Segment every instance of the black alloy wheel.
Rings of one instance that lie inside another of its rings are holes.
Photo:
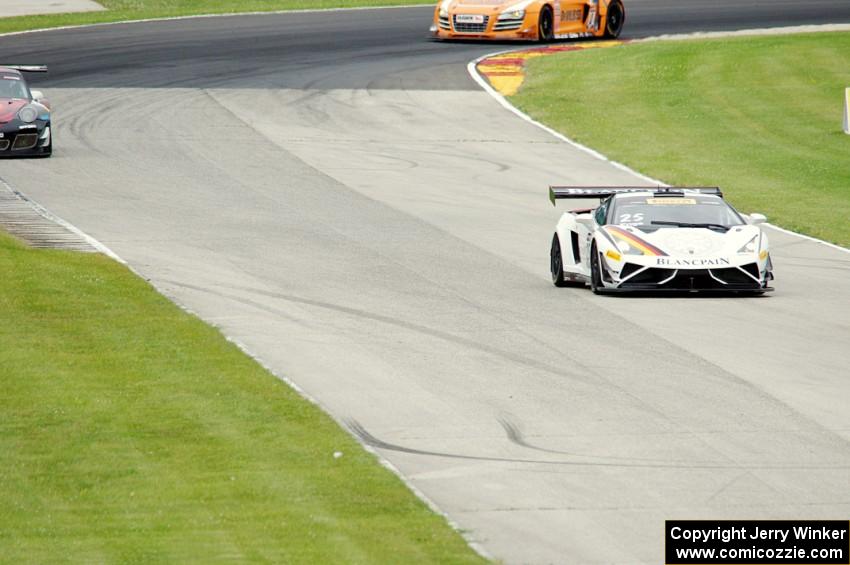
[[[625,11],[622,2],[619,0],[614,0],[608,7],[605,25],[605,37],[609,39],[616,39],[621,34],[625,19]]]
[[[541,9],[538,21],[538,38],[539,42],[544,43],[552,41],[554,34],[554,19],[552,10],[550,6],[546,5]]]
[[[568,285],[564,278],[563,265],[560,243],[556,233],[553,237],[550,253],[550,268],[553,284],[557,287],[563,287]]]

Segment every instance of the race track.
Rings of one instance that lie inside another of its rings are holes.
[[[48,63],[52,73],[40,83],[54,103],[57,122],[55,158],[0,162],[0,178],[104,243],[169,296],[216,325],[281,375],[288,377],[390,461],[490,554],[511,563],[661,562],[663,521],[669,518],[842,518],[850,514],[850,383],[846,377],[850,358],[850,254],[779,232],[771,232],[779,290],[767,298],[602,298],[580,289],[555,289],[548,280],[548,247],[557,214],[545,197],[548,183],[636,183],[630,175],[558,141],[503,109],[468,77],[467,62],[505,45],[434,43],[426,39],[430,7],[368,11],[213,18],[99,27],[0,38],[0,50],[10,62]],[[781,1],[629,0],[628,36],[850,21],[850,4],[843,0]]]

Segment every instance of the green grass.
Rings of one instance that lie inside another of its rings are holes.
[[[208,14],[266,11],[387,6],[421,4],[432,5],[436,0],[97,0],[107,11],[70,14],[57,14],[0,18],[0,33],[64,26],[155,18]]]
[[[747,212],[763,212],[778,225],[844,245],[850,245],[850,136],[842,134],[844,88],[850,86],[850,33],[823,33],[815,34],[637,44],[617,48],[572,52],[531,60],[526,84],[511,101],[535,118],[633,168],[672,184],[721,185],[733,204]]]
[[[30,249],[0,233],[0,391],[0,563],[127,562],[210,563],[224,561],[258,561],[316,563],[460,563],[481,561],[455,532],[328,417],[247,357],[214,329],[176,307],[124,267],[102,256]]]

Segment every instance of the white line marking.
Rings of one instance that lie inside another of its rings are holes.
[[[783,27],[747,29],[731,31],[705,32],[697,32],[682,34],[661,35],[632,41],[632,43],[661,41],[676,41],[698,39],[710,39],[749,36],[768,36],[793,34],[850,31],[850,24],[818,24],[814,25],[785,26]]]
[[[64,228],[80,237],[96,250],[101,253],[124,265],[128,265],[125,261],[104,244],[48,210],[8,184],[5,180],[0,179],[0,183],[11,192],[27,204],[38,214],[42,217]]]
[[[494,89],[484,77],[478,72],[477,65],[483,60],[508,53],[525,51],[529,48],[498,51],[484,55],[468,63],[467,69],[473,80],[502,106],[523,120],[545,131],[565,143],[598,159],[608,163],[614,167],[633,175],[655,186],[668,186],[666,183],[643,174],[621,163],[612,160],[603,154],[571,139],[542,123],[535,120],[509,102],[504,96]],[[766,30],[754,30],[764,32],[777,32],[775,33],[760,33],[757,35],[776,35],[786,33],[785,30],[796,30],[803,27],[808,31],[817,31],[828,32],[845,27],[850,31],[850,23],[846,26],[826,25],[822,26],[799,26],[788,28],[773,28]],[[766,226],[786,234],[796,236],[850,254],[850,249],[810,236],[792,231],[766,222]],[[665,36],[634,41],[632,43],[647,41],[688,39],[699,38],[691,34],[683,36]],[[718,32],[711,34],[711,38],[723,37],[723,33],[732,35],[745,34],[751,30],[743,30],[735,32]],[[791,31],[787,33],[797,33]]]
[[[200,315],[180,302],[175,296],[160,285],[144,276],[105,245],[68,222],[50,212],[10,186],[6,181],[0,178],[0,184],[29,205],[41,216],[67,229],[82,238],[98,251],[127,267],[136,276],[147,282],[158,293],[165,297],[183,311],[217,329],[226,340],[232,343],[242,352],[270,374],[288,386],[302,398],[315,406],[332,419],[360,445],[377,459],[380,464],[398,477],[407,488],[433,512],[443,518],[464,540],[471,549],[487,560],[495,560],[480,544],[468,538],[465,531],[427,496],[403,475],[400,470],[374,448],[366,443],[341,420],[291,379],[277,372],[259,356],[251,352],[249,348],[238,340],[229,336],[216,324],[206,320]]]
[[[12,32],[0,33],[0,37],[13,36],[61,30],[68,30],[129,24],[158,22],[231,17],[269,15],[322,13],[381,10],[426,7],[432,4],[401,4],[388,6],[373,6],[338,8],[312,9],[238,12],[190,15],[118,21],[42,28]],[[423,37],[427,30],[426,26],[423,30]],[[96,15],[104,12],[91,12]]]

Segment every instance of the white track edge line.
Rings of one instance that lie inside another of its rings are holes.
[[[11,186],[4,179],[0,178],[0,183],[13,194],[28,205],[40,216],[66,229],[81,238],[88,244],[97,251],[109,257],[122,265],[127,265],[127,263],[107,246],[95,238],[84,232],[69,222],[54,214],[22,193]]]
[[[513,105],[500,93],[493,88],[489,83],[478,71],[477,66],[483,60],[503,54],[527,50],[525,49],[511,49],[491,53],[479,57],[468,63],[467,70],[473,80],[503,107],[525,121],[539,128],[565,143],[595,158],[608,163],[614,167],[633,175],[647,182],[657,186],[668,186],[666,183],[643,174],[619,162],[612,160],[600,152],[571,139],[550,127],[536,120]],[[783,233],[811,241],[845,253],[850,253],[850,249],[841,246],[821,239],[782,228],[770,223],[763,224]],[[646,38],[648,39],[634,41],[633,43],[661,40],[663,38]],[[677,36],[665,36],[662,40],[681,39]],[[771,30],[785,30],[790,28],[771,28]]]
[[[95,249],[126,267],[136,276],[148,283],[158,293],[174,304],[183,311],[195,317],[203,323],[215,328],[227,341],[232,343],[244,354],[275,378],[281,381],[302,398],[315,406],[330,418],[362,447],[376,458],[380,465],[398,477],[405,486],[433,512],[444,519],[449,526],[457,533],[471,549],[485,559],[493,561],[493,556],[488,553],[481,544],[468,538],[461,526],[456,522],[422,491],[403,475],[400,470],[374,448],[366,443],[343,421],[339,419],[329,410],[294,381],[272,369],[262,358],[255,354],[242,342],[228,335],[216,324],[205,319],[196,312],[186,306],[171,293],[165,290],[161,285],[146,277],[115,253],[108,247],[70,223],[57,216],[35,202],[0,178],[0,184],[31,207],[41,216],[65,228],[82,238]]]
[[[204,19],[249,16],[293,14],[301,14],[380,10],[413,8],[430,6],[432,4],[400,4],[398,5],[327,8],[321,9],[309,9],[262,11],[236,12],[188,15],[156,18],[137,19],[74,25],[40,28],[28,30],[0,33],[0,38],[4,37],[65,30],[143,23],[175,21],[194,19]],[[103,13],[104,12],[79,12],[92,14]]]
[[[470,548],[482,557],[491,561],[495,560],[481,544],[468,538],[465,530],[421,490],[412,483],[399,469],[372,446],[364,442],[362,438],[353,431],[345,421],[340,419],[293,380],[277,372],[258,355],[252,352],[250,348],[239,340],[226,334],[224,330],[215,323],[204,319],[201,315],[186,306],[171,293],[153,281],[146,279],[134,271],[139,276],[145,280],[161,295],[185,312],[195,317],[203,323],[214,328],[229,342],[236,346],[239,350],[272,376],[285,384],[304,400],[310,403],[331,419],[343,432],[347,434],[368,453],[375,457],[379,464],[395,475],[402,483],[408,489],[434,513],[444,519],[447,524],[457,533]]]
[[[457,523],[423,492],[405,477],[400,470],[373,447],[365,443],[349,426],[346,422],[339,419],[329,410],[324,407],[319,401],[307,392],[291,379],[276,372],[239,340],[227,336],[222,329],[204,320],[195,313],[181,305],[173,298],[168,299],[173,302],[189,313],[199,318],[205,323],[218,329],[227,340],[232,343],[244,354],[257,363],[270,374],[288,386],[304,399],[312,404],[333,420],[339,427],[356,441],[367,452],[374,456],[382,467],[387,469],[400,479],[403,484],[434,513],[443,518],[450,527],[458,533],[467,545],[482,557],[493,562],[494,558],[478,543],[468,538],[461,526]],[[169,298],[167,294],[157,288],[158,292]]]

